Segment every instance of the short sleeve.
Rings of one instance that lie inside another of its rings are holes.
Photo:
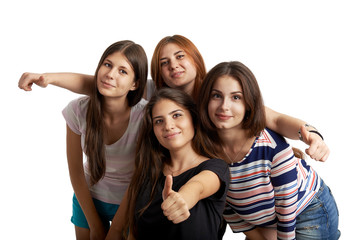
[[[67,124],[71,130],[75,133],[79,135],[85,134],[86,120],[86,114],[89,101],[89,97],[81,97],[83,98],[79,98],[72,101],[64,108],[62,112],[63,116],[65,119]]]

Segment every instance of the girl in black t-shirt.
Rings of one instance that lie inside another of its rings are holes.
[[[134,174],[124,201],[121,205],[119,215],[126,221],[125,233],[130,235],[128,239],[212,239],[217,239],[218,232],[224,207],[229,178],[228,166],[223,160],[215,158],[205,144],[206,140],[206,135],[199,131],[198,126],[197,110],[190,96],[179,90],[166,88],[159,91],[153,96],[145,109],[145,114],[137,149]]]

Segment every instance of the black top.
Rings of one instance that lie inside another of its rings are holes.
[[[214,240],[218,239],[218,232],[221,221],[224,208],[229,181],[229,174],[228,165],[225,161],[218,159],[210,159],[203,162],[197,166],[173,178],[173,182],[172,189],[177,192],[186,182],[199,173],[204,170],[209,170],[217,174],[221,182],[221,187],[216,193],[209,197],[201,200],[190,210],[190,217],[186,220],[178,224],[174,224],[165,217],[161,208],[162,201],[162,193],[166,177],[162,173],[158,181],[156,195],[148,209],[137,220],[137,239],[156,239],[169,240],[173,239],[182,240],[194,240],[198,239],[205,240]],[[145,206],[150,198],[150,186],[143,186],[144,191],[140,192],[136,204],[136,213]]]

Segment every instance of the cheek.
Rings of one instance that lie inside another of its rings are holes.
[[[168,78],[168,71],[164,68],[162,68],[161,71],[161,76],[164,82],[167,86],[171,87],[172,83]]]
[[[214,114],[217,107],[216,103],[215,102],[210,100],[208,104],[208,110],[207,108],[208,112],[208,113],[210,116]]]

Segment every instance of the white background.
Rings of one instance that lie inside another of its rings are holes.
[[[350,170],[350,145],[347,141],[350,134],[350,102],[351,10],[346,1],[295,1],[182,1],[77,1],[71,0],[49,1],[1,1],[0,6],[0,60],[2,89],[0,126],[1,130],[1,170],[0,239],[74,239],[74,229],[70,222],[72,190],[68,174],[65,151],[65,122],[60,112],[69,101],[79,96],[65,90],[50,86],[45,89],[34,87],[32,92],[25,92],[16,87],[22,72],[46,72],[67,71],[93,74],[103,51],[113,42],[126,39],[132,40],[143,45],[150,60],[157,42],[165,36],[179,34],[186,36],[193,41],[203,55],[208,70],[221,61],[238,60],[250,67],[259,81],[266,105],[276,110],[302,119],[316,126],[321,132],[331,150],[331,155],[325,164],[308,159],[309,163],[315,168],[332,190],[339,206],[341,239],[351,239],[349,198]],[[243,236],[227,231],[225,239],[239,239]],[[305,149],[305,145],[297,141],[291,141],[293,145]]]

